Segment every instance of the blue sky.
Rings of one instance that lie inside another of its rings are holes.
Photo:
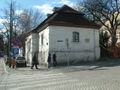
[[[41,11],[41,12],[46,14],[47,13],[51,13],[52,8],[56,6],[61,6],[65,4],[71,6],[72,6],[79,0],[12,0],[14,1],[18,4],[21,4],[19,5],[23,8],[31,9],[29,8],[36,9],[37,9]],[[6,2],[10,2],[11,0],[0,0],[0,9],[4,7],[6,7]]]
[[[35,9],[40,11],[41,12],[45,15],[48,13],[52,13],[52,11],[53,7],[58,6],[59,7],[65,4],[72,7],[79,1],[77,0],[13,0],[14,1],[18,4],[19,4],[22,9],[18,9],[17,11],[18,13],[22,11],[21,10],[26,8],[27,9],[31,9],[35,10]],[[11,0],[0,0],[0,9],[7,7],[8,7],[6,3],[9,3]],[[0,18],[0,24],[3,20],[4,22],[4,20]],[[2,12],[0,12],[0,15],[2,15]],[[78,0],[80,1],[82,0]]]

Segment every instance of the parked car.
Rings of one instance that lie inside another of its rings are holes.
[[[22,65],[26,67],[27,65],[26,66],[26,61],[24,56],[18,56],[15,58],[16,64],[16,66],[18,66]]]

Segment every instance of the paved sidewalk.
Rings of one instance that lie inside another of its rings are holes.
[[[76,65],[72,65],[66,66],[68,65],[64,66],[61,66],[51,67],[51,70],[57,71],[61,71],[66,73],[79,71],[92,70],[101,69],[105,67],[111,67],[120,66],[120,59],[110,59],[102,61],[88,62],[80,63]],[[40,64],[39,67],[41,67]]]
[[[13,71],[14,72],[15,71],[19,73],[19,71],[23,73],[25,72],[26,74],[26,72],[33,73],[50,73],[61,72],[65,73],[76,72],[82,71],[97,70],[101,70],[105,68],[106,67],[111,67],[120,66],[120,59],[111,59],[113,60],[99,61],[93,62],[81,63],[77,65],[62,66],[51,67],[49,70],[47,67],[39,65],[38,66],[39,69],[37,71],[34,66],[34,69],[31,69],[30,66],[32,65],[28,64],[30,65],[27,65],[27,67],[18,67],[14,69],[13,68],[9,68],[7,65],[6,68],[7,70],[5,71],[9,72]],[[3,68],[4,67],[0,68],[3,69]]]
[[[61,72],[61,71],[65,73],[74,72],[79,71],[92,70],[101,69],[105,67],[109,67],[120,66],[120,59],[113,59],[111,60],[98,61],[92,62],[81,63],[77,65],[71,65],[71,63],[68,67],[67,65],[65,66],[61,66],[51,67],[49,70],[47,67],[40,65],[38,65],[38,68],[40,69],[36,70],[34,66],[34,69],[30,69],[30,66],[32,65],[28,64],[27,67],[17,67],[16,69],[10,68],[7,66],[6,67],[8,72],[10,71],[8,70],[22,71],[26,72],[27,71],[33,71],[38,72],[36,71],[41,72]]]
[[[78,65],[62,66],[52,67],[49,69],[46,67],[38,65],[39,69],[37,71],[34,67],[34,69],[30,69],[30,66],[26,67],[22,67],[14,69],[10,68],[7,67],[9,73],[7,74],[1,74],[0,79],[1,84],[0,86],[0,90],[39,90],[119,90],[120,86],[120,59],[112,59],[114,60],[102,61],[86,63],[82,63]]]
[[[0,72],[7,72],[6,69],[5,63],[4,62],[4,58],[0,58]]]
[[[118,59],[112,59],[114,60],[102,61],[86,63],[82,63],[78,65],[62,66],[52,67],[49,69],[46,67],[38,65],[39,69],[37,71],[34,67],[34,69],[30,69],[30,66],[25,68],[23,67],[15,69],[10,69],[9,77],[7,79],[7,75],[3,82],[1,86],[1,90],[7,90],[6,89],[3,88],[7,81],[7,83],[6,88],[10,88],[8,90],[27,90],[25,89],[32,90],[119,90],[120,86],[120,60]]]

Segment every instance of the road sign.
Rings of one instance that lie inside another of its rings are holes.
[[[13,48],[13,54],[14,56],[18,54],[19,54],[19,48]]]
[[[12,42],[13,46],[19,46],[20,44],[20,40],[16,39],[13,39]]]

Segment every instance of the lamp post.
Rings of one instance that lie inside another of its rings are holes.
[[[11,67],[11,61],[12,57],[11,59],[12,49],[12,37],[13,25],[13,9],[12,2],[11,0],[10,9],[10,31],[9,35],[10,33],[9,38],[9,67]]]

